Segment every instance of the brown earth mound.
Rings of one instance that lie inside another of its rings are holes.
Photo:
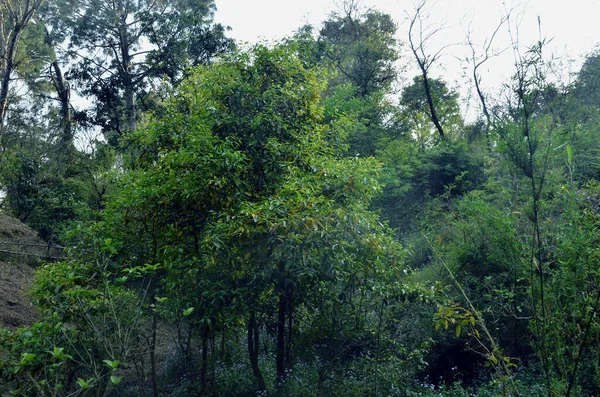
[[[0,262],[0,327],[5,328],[17,328],[29,325],[37,319],[37,314],[25,292],[30,288],[33,277],[33,268],[26,264],[15,264],[4,262]]]
[[[31,228],[0,211],[0,327],[11,328],[23,327],[32,324],[37,318],[37,313],[30,300],[26,295],[26,291],[31,287],[34,275],[34,269],[40,261],[46,258],[59,256],[60,252],[57,246],[52,247],[39,238]]]

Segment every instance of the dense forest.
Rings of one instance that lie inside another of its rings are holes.
[[[567,81],[555,78],[556,64],[546,53],[546,39],[523,44],[510,11],[501,16],[482,47],[464,39],[470,55],[464,62],[477,103],[477,117],[467,117],[459,92],[433,71],[452,48],[436,48],[431,38],[443,32],[427,19],[427,2],[407,11],[408,30],[400,33],[395,17],[347,0],[319,26],[302,26],[282,42],[242,45],[228,37],[228,28],[214,22],[215,0],[0,0],[0,183],[3,211],[33,228],[44,241],[61,250],[60,258],[39,263],[30,296],[39,312],[37,321],[24,328],[0,328],[0,394],[19,396],[591,396],[600,395],[600,138],[600,52],[589,53],[580,70]],[[500,54],[493,40],[499,32],[510,32],[513,67],[499,92],[487,92],[482,80],[489,61]]]

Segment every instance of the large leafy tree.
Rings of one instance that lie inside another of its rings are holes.
[[[360,288],[382,275],[396,274],[400,249],[366,206],[379,188],[374,177],[379,167],[373,159],[346,159],[329,141],[337,131],[322,123],[323,111],[319,104],[321,85],[314,70],[305,69],[295,52],[281,46],[270,49],[258,46],[249,52],[235,54],[210,67],[196,70],[166,107],[165,114],[135,134],[128,143],[138,156],[135,160],[136,167],[121,178],[121,189],[108,200],[102,229],[112,240],[121,261],[132,267],[157,263],[156,296],[169,296],[164,313],[181,316],[181,308],[195,308],[188,318],[202,338],[241,319],[245,322],[250,363],[260,389],[267,387],[258,362],[259,325],[275,330],[276,377],[280,381],[284,378],[294,356],[295,321],[300,315],[307,316],[325,300],[334,299],[341,305],[356,305]],[[325,332],[328,318],[322,318],[314,325]]]
[[[339,72],[341,81],[350,83],[358,88],[358,94],[363,97],[383,89],[387,89],[394,81],[397,75],[394,63],[398,58],[397,43],[395,38],[396,26],[390,15],[373,10],[362,13],[358,2],[352,0],[344,2],[341,11],[333,14],[324,23],[320,31],[320,39],[324,43],[327,56]]]
[[[372,9],[364,10],[357,1],[343,1],[339,11],[332,13],[315,36],[312,26],[303,26],[291,41],[298,48],[300,56],[308,65],[318,65],[330,70],[330,77],[325,95],[326,121],[333,122],[342,114],[348,116],[344,128],[347,138],[347,154],[351,156],[373,156],[375,152],[397,132],[396,124],[387,122],[394,119],[389,115],[394,112],[394,108],[386,97],[398,74],[395,62],[398,58],[398,43],[395,38],[396,26],[390,15]]]
[[[2,183],[7,195],[4,205],[14,215],[30,224],[46,238],[56,240],[58,226],[65,220],[75,217],[75,206],[86,212],[86,197],[101,197],[104,187],[98,185],[98,171],[106,165],[95,161],[92,153],[80,153],[75,146],[76,133],[101,127],[110,144],[116,144],[123,132],[133,130],[141,111],[151,108],[159,99],[150,85],[167,81],[172,86],[178,84],[188,66],[209,62],[213,56],[231,46],[232,42],[224,37],[225,28],[211,23],[215,4],[211,1],[148,2],[66,1],[37,1],[15,2],[5,0],[0,8],[2,58],[4,75],[0,87],[0,145],[2,149]],[[95,116],[73,109],[70,96],[76,92],[95,102]],[[89,143],[93,153],[107,152],[96,143]]]
[[[5,193],[3,204],[5,209],[37,230],[43,238],[55,241],[60,223],[74,216],[76,203],[81,200],[81,204],[85,201],[82,195],[86,183],[80,178],[82,167],[75,164],[86,156],[79,156],[72,141],[75,133],[70,97],[70,87],[64,76],[57,56],[58,48],[57,43],[65,38],[64,33],[54,28],[49,17],[49,10],[54,10],[56,4],[41,1],[11,2],[2,2],[2,57],[4,63],[5,83],[1,89],[3,111],[0,144],[2,152],[0,182]]]
[[[463,122],[458,101],[459,97],[458,93],[450,89],[444,81],[439,79],[429,78],[429,94],[427,94],[424,88],[422,76],[418,76],[413,79],[412,84],[406,86],[402,91],[400,102],[402,110],[401,115],[422,148],[430,146],[435,140],[434,135],[437,134],[435,125],[431,118],[428,101],[431,101],[436,111],[437,122],[442,126],[446,134],[450,134],[455,136],[460,133],[463,126]]]
[[[101,126],[108,135],[116,140],[126,132],[135,130],[140,111],[151,109],[154,99],[148,90],[154,79],[160,79],[166,76],[171,83],[177,83],[181,78],[186,67],[208,62],[216,55],[231,47],[232,41],[224,37],[225,27],[211,22],[215,8],[213,0],[196,0],[171,2],[161,1],[132,1],[76,0],[57,3],[59,9],[69,9],[59,19],[55,19],[56,23],[70,32],[69,55],[77,62],[70,75],[82,85],[81,93],[95,99],[96,113],[90,120],[93,124]]]
[[[9,99],[12,78],[18,67],[23,63],[28,60],[28,57],[24,57],[21,50],[23,37],[26,33],[28,26],[42,4],[44,0],[22,1],[5,0],[0,3],[0,65],[2,71],[0,85],[0,140],[4,130],[10,98]]]

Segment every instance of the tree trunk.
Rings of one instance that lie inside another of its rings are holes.
[[[250,360],[251,365],[255,378],[257,379],[259,391],[263,392],[266,391],[266,386],[264,378],[258,364],[259,347],[259,343],[258,328],[256,322],[255,316],[255,312],[251,310],[250,314],[250,318],[248,322],[247,337],[247,341]]]
[[[286,349],[285,360],[285,364],[289,369],[291,366],[291,352],[293,336],[293,312],[292,299],[291,296],[288,300],[288,310],[287,317],[288,315],[287,334],[288,334],[287,338]]]
[[[15,58],[19,41],[24,30],[35,13],[44,0],[38,0],[22,2],[22,0],[14,0],[4,3],[0,12],[1,45],[2,55],[2,79],[0,83],[0,148],[5,144],[3,142],[8,108],[9,97],[10,79],[12,74],[16,66],[16,62]]]
[[[59,163],[65,162],[72,163],[74,151],[73,138],[73,124],[70,101],[71,88],[69,82],[65,79],[57,59],[54,59],[50,66],[50,77],[57,94],[60,105],[60,116],[61,134],[59,139],[61,152],[59,158]],[[55,45],[46,26],[44,26],[45,34],[45,44],[54,50]]]
[[[208,395],[207,384],[207,378],[208,356],[207,352],[208,348],[208,331],[205,326],[202,335],[202,347],[201,366],[200,383],[201,395]]]
[[[287,298],[285,290],[285,262],[280,262],[279,267],[280,278],[279,285],[279,297],[278,310],[277,333],[276,362],[276,383],[277,385],[285,380],[285,324],[287,304]]]
[[[70,84],[64,77],[58,61],[55,60],[51,65],[54,75],[52,79],[60,102],[60,117],[61,133],[59,141],[60,146],[59,165],[66,164],[72,164],[74,159],[75,149],[73,142],[74,133],[73,128],[73,122],[70,101]]]
[[[120,8],[123,11],[119,25],[120,55],[120,68],[119,73],[121,76],[123,83],[124,90],[125,112],[129,132],[135,131],[136,125],[134,91],[134,84],[132,72],[133,66],[131,62],[130,47],[128,32],[127,14],[121,2],[119,2]]]
[[[131,76],[127,75],[124,79],[125,89],[124,87],[125,100],[125,104],[127,123],[128,129],[131,133],[131,131],[135,131],[136,127],[135,111],[134,96],[133,84],[131,80]]]
[[[423,84],[427,102],[429,109],[429,116],[435,127],[441,139],[445,139],[445,134],[436,111],[432,96],[428,72],[429,68],[437,58],[440,52],[430,57],[425,54],[425,42],[440,30],[429,33],[424,39],[422,25],[421,14],[422,10],[425,5],[425,1],[422,1],[420,7],[419,5],[411,21],[408,36],[410,49],[414,56],[421,71],[421,75],[423,79]],[[413,41],[413,30],[417,21],[420,26],[418,34],[421,41],[418,44]]]
[[[158,397],[159,395],[158,389],[156,357],[155,357],[157,337],[157,315],[153,312],[152,317],[151,345],[150,348],[151,372],[153,395],[153,397]]]
[[[486,144],[488,151],[492,151],[492,145],[490,136],[491,122],[491,116],[488,109],[485,97],[482,90],[480,86],[480,80],[477,73],[477,67],[475,67],[473,71],[473,76],[475,88],[482,107],[482,111],[485,117],[485,132]]]
[[[421,65],[422,75],[423,79],[423,83],[427,101],[430,112],[430,117],[440,136],[440,138],[445,139],[445,134],[443,128],[440,122],[434,105],[429,82],[429,77],[426,69],[424,65]]]
[[[2,61],[4,67],[2,71],[3,75],[0,85],[0,147],[4,147],[4,137],[8,106],[8,100],[10,84],[10,78],[15,66],[14,65],[14,59],[18,40],[21,34],[21,30],[18,30],[18,26],[15,26],[15,28],[7,43],[2,43],[6,46],[3,49],[4,55]]]
[[[321,397],[325,395],[324,388],[325,381],[327,380],[328,369],[327,366],[322,366],[319,370],[318,372],[319,376],[317,386],[317,396]]]

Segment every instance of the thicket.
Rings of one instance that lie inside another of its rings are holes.
[[[3,208],[36,229],[47,241],[64,245],[67,260],[39,265],[31,297],[40,311],[40,321],[24,329],[0,329],[0,391],[25,396],[157,396],[161,395],[398,396],[597,395],[600,391],[599,176],[597,126],[598,53],[590,54],[570,86],[551,81],[542,38],[524,49],[513,36],[514,73],[496,102],[481,92],[478,68],[490,57],[489,48],[471,64],[482,111],[474,123],[462,118],[459,95],[443,79],[430,75],[439,53],[428,55],[422,21],[424,4],[413,13],[408,43],[422,73],[408,80],[396,66],[401,53],[393,17],[347,2],[317,30],[307,25],[282,43],[235,49],[224,27],[212,23],[213,1],[144,2],[64,1],[29,3],[26,9],[3,0],[4,37],[14,37],[14,51],[2,53],[8,85],[0,87],[0,183],[5,193]],[[89,111],[76,111],[71,105],[71,90],[93,101]],[[406,83],[399,92],[392,88],[402,77]]]

